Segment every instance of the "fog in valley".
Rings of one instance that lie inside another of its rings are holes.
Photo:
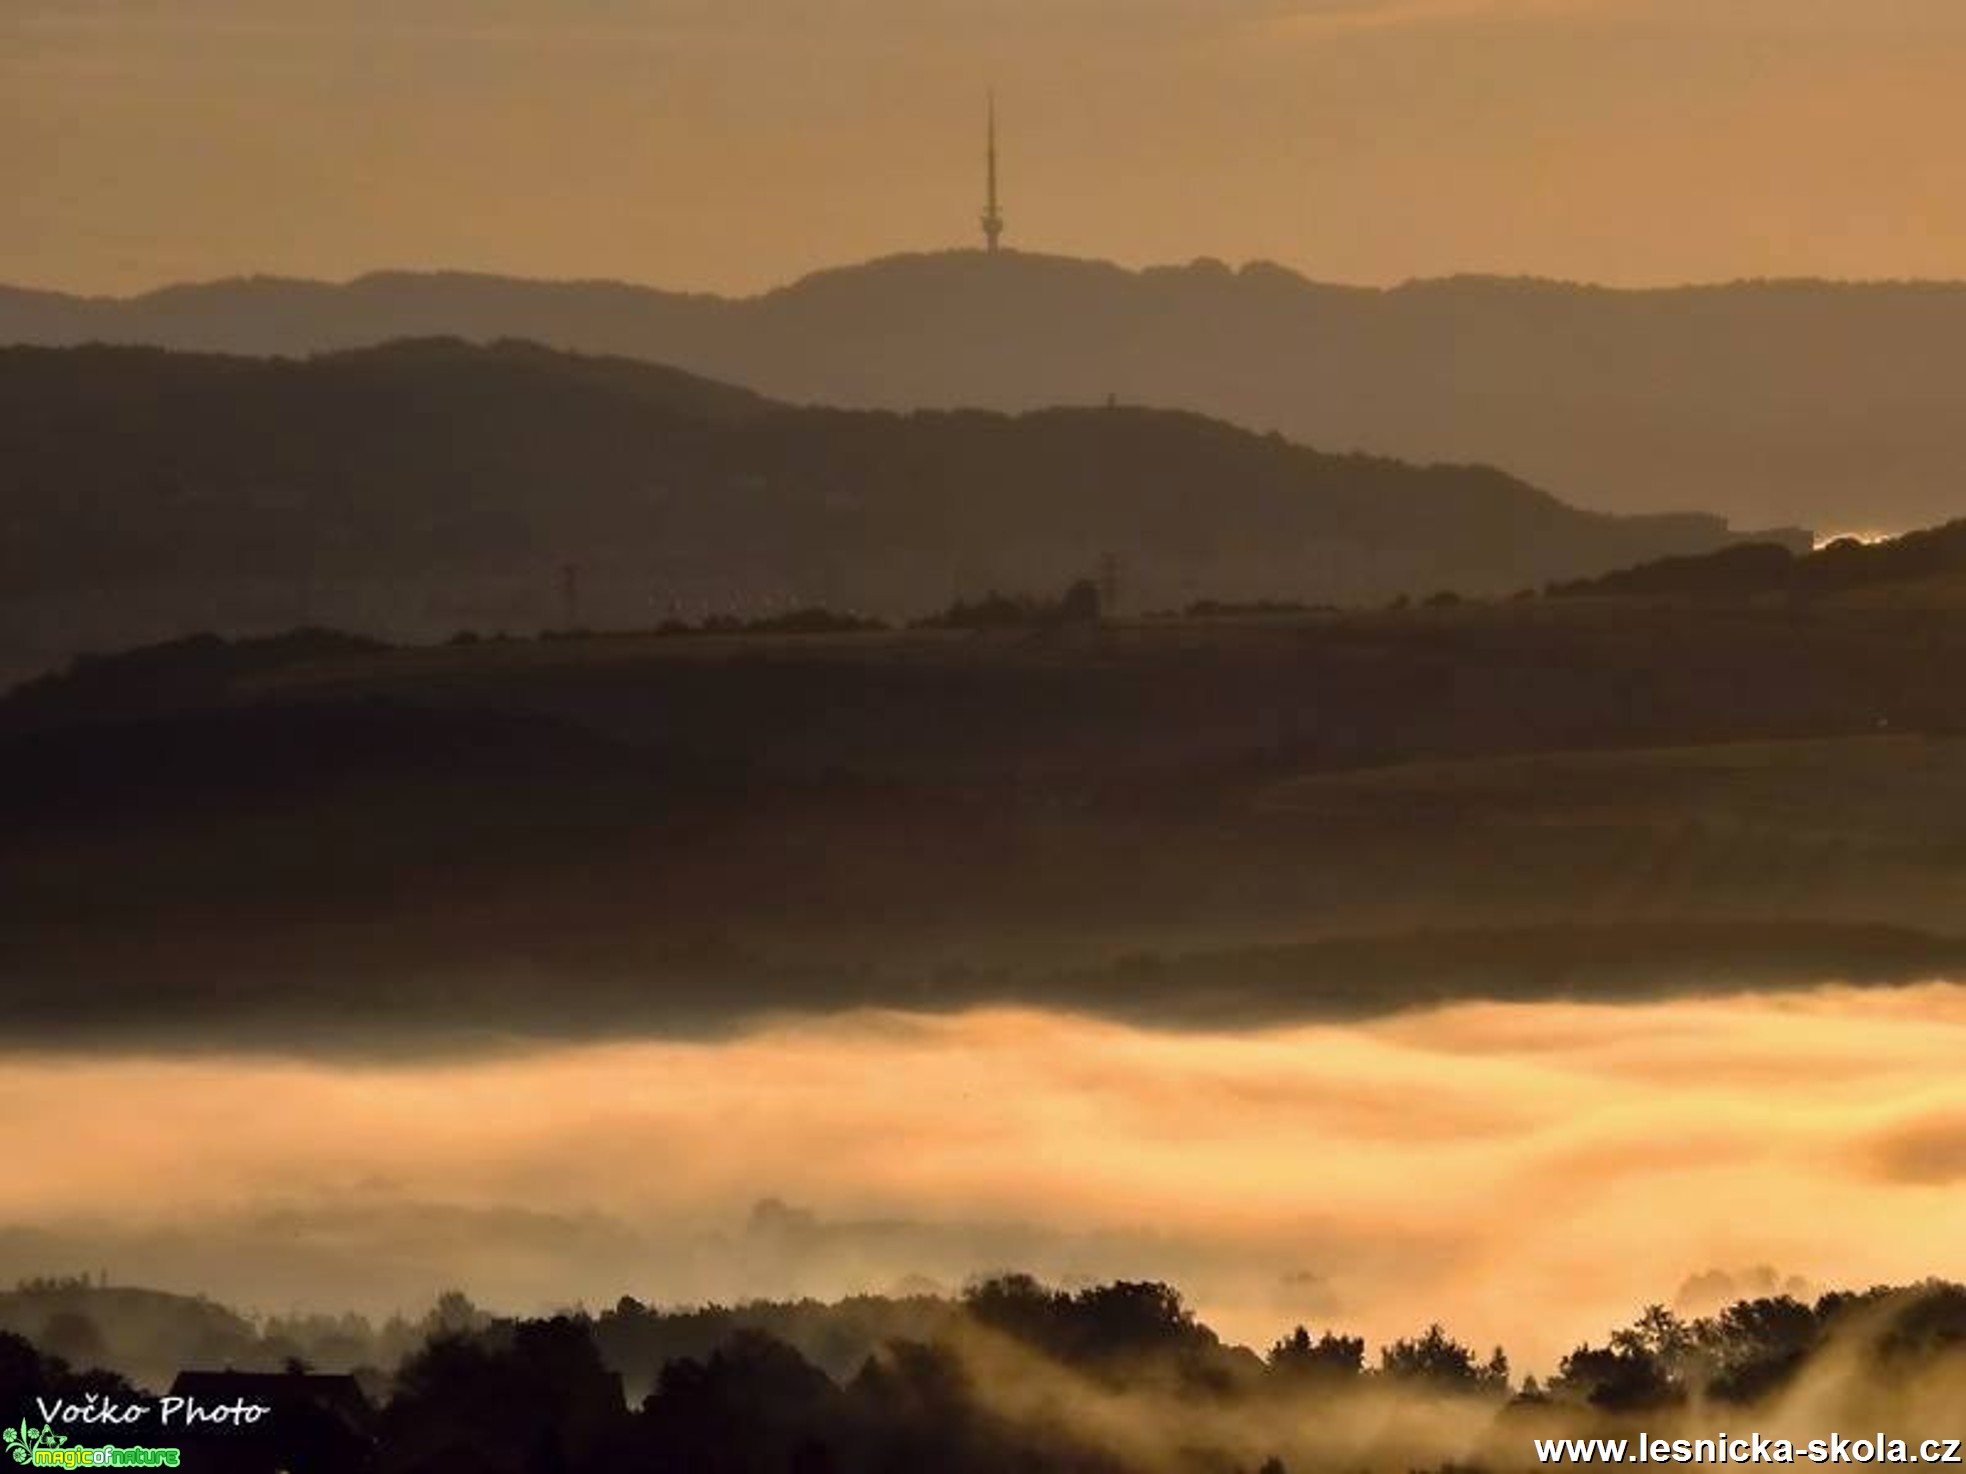
[[[657,1304],[881,1291],[1017,1268],[1079,1284],[1117,1276],[1170,1280],[1224,1333],[1261,1345],[1295,1322],[1337,1323],[1382,1340],[1438,1320],[1537,1366],[1704,1272],[1773,1267],[1806,1285],[1895,1281],[1960,1270],[1966,1111],[1955,1063],[1966,1040],[1966,989],[1934,985],[1635,1005],[1457,1005],[1351,1025],[1181,1035],[1029,1010],[780,1020],[720,1042],[630,1041],[368,1067],[277,1058],[15,1057],[4,1072],[10,1220],[0,1257],[17,1274],[103,1265],[114,1279],[198,1291],[265,1310],[414,1310],[447,1285],[514,1312],[632,1293]]]

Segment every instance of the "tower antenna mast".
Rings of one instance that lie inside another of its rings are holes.
[[[993,90],[989,97],[988,113],[986,203],[981,219],[987,252],[994,254],[999,250],[1004,224],[998,193],[998,169],[995,104]]]

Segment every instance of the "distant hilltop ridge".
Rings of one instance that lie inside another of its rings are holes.
[[[249,354],[308,354],[412,337],[523,338],[564,349],[662,362],[793,402],[864,408],[1027,408],[1108,401],[1182,408],[1324,447],[1427,461],[1497,464],[1574,502],[1619,513],[1704,508],[1744,522],[1902,528],[1941,522],[1958,512],[1966,484],[1966,440],[1953,432],[1966,408],[1966,284],[1785,281],[1635,290],[1470,275],[1383,288],[1323,285],[1277,265],[1213,263],[1133,270],[1098,261],[1014,252],[903,255],[820,272],[757,297],[727,298],[603,282],[540,282],[454,272],[381,272],[340,284],[257,278],[171,287],[120,300],[0,288],[0,342],[57,345],[102,341]]]
[[[668,619],[810,606],[909,618],[994,591],[1048,595],[1097,574],[1130,611],[1264,596],[1359,604],[1447,591],[1491,595],[1768,536],[1806,550],[1807,532],[1741,534],[1703,513],[1622,517],[1582,511],[1499,470],[1332,454],[1186,412],[1113,405],[1022,412],[809,410],[641,360],[573,355],[525,343],[423,339],[296,360],[179,353],[147,348],[0,348],[0,421],[9,537],[0,541],[0,625],[21,642],[0,661],[34,669],[76,652],[209,629],[240,634],[318,622],[396,636],[434,637],[462,628],[649,627]]]

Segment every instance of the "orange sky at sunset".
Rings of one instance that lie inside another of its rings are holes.
[[[1382,282],[1472,269],[1638,284],[1773,275],[1957,277],[1966,271],[1966,203],[1955,142],[1966,130],[1966,13],[1950,0],[1005,0],[987,3],[751,0],[12,0],[0,10],[0,173],[8,182],[0,282],[105,292],[253,271],[338,278],[381,266],[456,267],[555,277],[611,276],[694,290],[755,291],[818,267],[899,250],[972,244],[980,198],[983,95],[994,82],[1002,99],[1010,245],[1142,262],[1265,256],[1324,279]]]

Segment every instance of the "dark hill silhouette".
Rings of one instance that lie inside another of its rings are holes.
[[[1966,589],[1966,519],[1874,543],[1846,537],[1806,555],[1780,545],[1746,543],[1708,554],[1667,558],[1594,578],[1556,584],[1549,592],[1558,597],[1753,599],[1774,596],[1809,599],[1895,596],[1920,602],[1954,603]]]
[[[84,1277],[26,1280],[0,1291],[0,1335],[17,1334],[78,1365],[106,1367],[145,1381],[166,1381],[185,1364],[279,1364],[265,1355],[261,1338],[250,1320],[214,1300],[135,1285],[108,1285]]]
[[[1493,593],[1732,542],[1719,519],[1691,515],[1620,519],[1579,511],[1499,471],[1330,455],[1185,413],[1123,408],[898,414],[791,408],[671,370],[502,343],[478,349],[453,340],[419,340],[300,361],[176,355],[149,349],[0,349],[0,441],[8,535],[0,544],[0,621],[21,643],[0,664],[211,628],[240,633],[320,622],[429,637],[464,626],[653,625],[674,614],[815,606],[915,616],[987,590],[1052,593],[1116,554],[1135,607],[1287,593],[1358,602],[1448,588]]]
[[[892,258],[820,273],[759,297],[731,300],[599,282],[545,283],[452,273],[381,273],[338,285],[263,278],[174,287],[121,301],[0,290],[0,340],[58,345],[100,340],[244,353],[307,353],[420,335],[534,339],[557,347],[664,361],[796,401],[897,409],[967,405],[1009,410],[1120,399],[1184,407],[1318,444],[1416,459],[1495,463],[1590,506],[1624,512],[1706,507],[1741,520],[1894,528],[1935,522],[1955,511],[1966,455],[1953,433],[1966,375],[1966,284],[1759,282],[1667,290],[1630,291],[1472,276],[1377,290],[1324,285],[1261,262],[1235,271],[1212,260],[1134,273],[1102,262],[1012,253],[953,252]]]

